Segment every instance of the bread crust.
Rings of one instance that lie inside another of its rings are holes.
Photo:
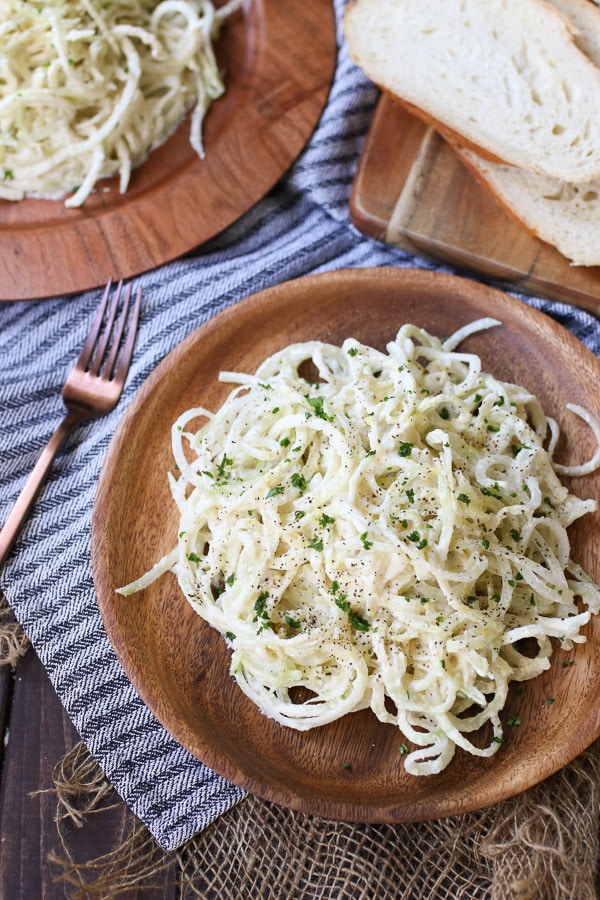
[[[501,163],[506,162],[502,158],[481,147],[450,128],[444,123],[435,118],[427,112],[404,99],[399,97],[384,87],[378,86],[381,91],[393,100],[394,103],[402,107],[408,112],[423,121],[427,126],[432,127],[455,148],[463,148],[471,150],[477,153],[482,157],[492,162]]]
[[[415,0],[353,0],[345,10],[344,31],[351,56],[380,89],[454,143],[468,147],[489,160],[522,166],[538,173],[570,181],[581,181],[600,177],[600,70],[576,44],[579,33],[563,10],[566,6],[583,15],[590,0],[556,0],[561,9],[546,0],[494,0],[497,11],[490,9],[490,22],[481,15],[481,7],[467,0],[466,11],[454,0],[422,0],[420,7]],[[469,51],[464,65],[453,62],[461,55],[456,52],[450,61],[444,56],[438,69],[414,48],[426,47],[429,53],[441,47],[444,37],[433,16],[452,9],[452,21],[459,50],[465,45]],[[510,15],[524,9],[528,12],[514,24],[539,20],[539,38],[527,34],[513,40]],[[423,9],[431,8],[428,19],[419,20],[420,32],[413,21],[397,39],[399,19],[404,8],[417,19]],[[476,40],[490,38],[489,55],[483,54]],[[461,16],[475,15],[475,25],[461,26]],[[378,57],[376,46],[379,39],[388,48]],[[497,100],[491,84],[502,86]],[[413,44],[403,36],[413,28]],[[462,94],[462,102],[453,103],[453,95]],[[551,50],[546,50],[547,37],[552,37]],[[504,67],[497,71],[498,60],[504,60]],[[560,64],[573,63],[574,71]],[[541,100],[536,96],[539,85],[542,90]],[[387,12],[391,21],[381,21]],[[497,39],[496,26],[503,37]],[[468,109],[477,110],[475,117]]]

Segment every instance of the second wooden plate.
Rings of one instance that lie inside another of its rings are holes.
[[[204,127],[205,160],[200,160],[189,144],[188,120],[133,173],[129,190],[120,196],[116,179],[104,180],[81,209],[66,209],[62,202],[29,199],[18,202],[0,201],[0,301],[43,298],[91,289],[106,283],[109,277],[126,278],[155,267],[197,247],[239,218],[273,186],[297,157],[313,131],[326,101],[335,66],[336,52],[334,15],[331,0],[251,0],[225,23],[217,48],[218,61],[225,71],[226,93],[209,110]]]

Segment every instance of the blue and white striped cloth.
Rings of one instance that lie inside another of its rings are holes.
[[[215,775],[183,749],[157,722],[126,679],[104,631],[95,600],[90,561],[90,530],[95,488],[106,449],[127,404],[161,359],[196,327],[226,307],[270,285],[320,270],[387,265],[442,268],[365,238],[350,225],[348,211],[350,188],[361,147],[378,96],[348,59],[339,26],[345,0],[336,0],[339,52],[334,82],[325,112],[307,148],[290,173],[242,219],[198,252],[140,277],[145,301],[133,367],[122,399],[114,413],[78,429],[59,458],[1,578],[3,588],[47,670],[61,700],[85,742],[123,798],[167,850],[180,845],[241,799],[244,792]],[[98,291],[80,297],[4,304],[0,309],[0,521],[4,521],[41,449],[62,416],[60,393],[63,381],[79,353],[98,300]],[[600,355],[600,327],[590,315],[556,303],[529,301],[557,318]]]

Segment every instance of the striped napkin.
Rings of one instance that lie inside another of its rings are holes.
[[[176,742],[145,707],[123,673],[105,633],[96,604],[90,561],[90,528],[95,489],[106,449],[128,402],[162,358],[200,324],[233,303],[268,286],[310,273],[350,267],[383,266],[440,268],[424,260],[374,242],[358,233],[349,223],[348,202],[352,180],[362,143],[378,96],[348,58],[340,29],[345,0],[335,0],[339,49],[337,67],[329,101],[313,137],[295,166],[270,194],[227,231],[195,253],[140,277],[145,304],[134,361],[123,397],[114,413],[79,428],[60,456],[1,578],[3,587],[79,733],[117,790],[165,849],[175,849],[240,800],[244,793],[207,769]],[[65,376],[79,353],[100,294],[91,291],[79,297],[5,304],[0,309],[0,522],[5,519],[39,452],[63,414],[60,393]],[[527,300],[563,323],[600,356],[600,325],[588,314],[556,303]]]

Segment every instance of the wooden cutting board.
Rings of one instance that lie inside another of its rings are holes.
[[[361,231],[379,240],[505,283],[508,287],[572,304],[598,315],[600,311],[600,267],[574,267],[554,248],[527,233],[481,187],[456,156],[448,144],[433,130],[398,106],[386,96],[382,96],[376,110],[357,169],[350,203],[351,219]]]

